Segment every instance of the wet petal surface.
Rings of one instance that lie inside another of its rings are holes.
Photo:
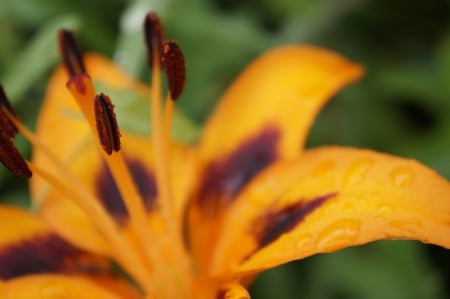
[[[450,248],[450,183],[431,170],[415,161],[395,157],[366,150],[334,147],[326,147],[308,151],[296,161],[275,165],[256,180],[238,198],[235,205],[227,215],[222,236],[214,259],[216,274],[228,270],[232,272],[260,271],[296,259],[303,258],[316,253],[331,252],[347,247],[361,244],[380,239],[413,239]],[[293,222],[292,218],[297,205],[301,207],[315,206]],[[279,213],[287,210],[292,212],[283,215],[284,221],[276,221]],[[269,226],[269,231],[260,229]],[[268,232],[271,237],[264,237]]]

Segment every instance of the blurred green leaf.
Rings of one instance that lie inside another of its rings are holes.
[[[440,279],[438,273],[426,263],[426,257],[423,245],[410,241],[380,241],[363,246],[348,248],[332,254],[322,254],[313,256],[301,261],[297,261],[263,273],[258,277],[253,288],[256,296],[251,297],[261,299],[280,298],[324,299],[333,298],[360,299],[419,299],[423,298],[434,299],[443,299],[444,282]]]
[[[441,293],[443,286],[443,282],[439,280],[439,276],[424,261],[424,247],[416,242],[403,241],[378,242],[359,248],[346,249],[332,255],[325,254],[317,257],[317,263],[312,271],[312,282],[310,298],[318,299],[333,298],[342,294],[345,298],[386,299],[411,299],[418,298],[439,299],[444,298]]]
[[[79,25],[78,17],[72,15],[68,15],[55,18],[47,22],[36,34],[29,42],[25,48],[21,52],[17,54],[11,62],[1,81],[7,88],[9,97],[14,104],[21,98],[30,87],[47,71],[57,63],[58,59],[58,55],[57,34],[59,29],[64,28],[72,28],[76,29]]]
[[[187,80],[185,90],[180,99],[180,104],[188,114],[198,121],[203,121],[232,80],[244,67],[248,62],[266,49],[272,44],[270,35],[260,29],[255,19],[240,13],[223,14],[218,11],[210,1],[200,0],[186,1],[171,1],[168,6],[166,12],[162,17],[166,24],[166,36],[177,40],[181,47],[186,58]]]
[[[447,101],[447,105],[450,105],[450,101],[448,101],[450,97],[450,85],[448,83],[450,76],[450,32],[445,36],[444,36],[441,42],[436,48],[436,64],[439,77],[436,78],[440,84],[444,89],[445,93],[445,97]]]
[[[25,185],[21,188],[23,189],[16,188],[16,190],[2,194],[0,201],[2,204],[6,204],[18,206],[25,208],[28,208],[30,204],[29,199],[29,194],[27,189]]]

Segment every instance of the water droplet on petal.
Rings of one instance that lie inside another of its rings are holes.
[[[350,164],[350,165],[346,170],[344,174],[344,178],[343,182],[345,186],[353,186],[359,184],[364,181],[365,178],[369,170],[373,163],[373,159],[369,158],[362,158],[356,160]]]
[[[393,205],[391,205],[387,203],[382,203],[378,205],[377,210],[379,216],[382,217],[386,217],[392,214],[394,210],[392,206]]]
[[[320,252],[329,252],[337,250],[341,248],[349,246],[353,244],[356,240],[360,232],[361,221],[356,219],[343,219],[333,223],[325,228],[318,236],[317,249]]]
[[[310,234],[304,234],[300,236],[299,236],[296,243],[297,248],[299,252],[301,252],[310,251],[313,244],[312,238]]]
[[[393,169],[390,173],[390,177],[394,186],[400,188],[408,187],[408,186],[412,185],[414,181],[415,173],[410,167],[403,166],[401,167],[397,167]]]
[[[413,232],[417,231],[417,229],[423,228],[423,224],[421,219],[415,218],[410,218],[412,219],[404,220],[406,219],[392,220],[389,224],[390,226],[400,230],[402,231]]]

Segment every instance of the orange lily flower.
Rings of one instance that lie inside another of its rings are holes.
[[[170,122],[175,100],[182,91],[184,83],[184,64],[181,51],[174,41],[163,42],[161,26],[155,14],[149,13],[145,22],[148,62],[152,69],[151,89],[124,74],[107,59],[96,54],[81,55],[71,33],[67,31],[60,32],[60,48],[64,64],[56,69],[50,81],[35,134],[31,133],[16,119],[3,91],[0,95],[1,162],[18,175],[31,178],[31,191],[38,215],[9,206],[0,207],[0,298],[210,298],[251,298],[245,288],[258,273],[293,260],[382,239],[413,239],[450,248],[450,183],[433,171],[415,161],[366,150],[333,146],[303,150],[306,136],[316,115],[331,96],[363,74],[362,67],[328,50],[302,45],[283,46],[266,53],[251,64],[236,80],[225,94],[195,144],[182,144],[169,140]],[[151,136],[142,136],[120,131],[110,98],[94,91],[94,80],[118,90],[132,90],[151,99]],[[32,162],[22,158],[12,143],[17,129],[32,143],[34,149]],[[162,108],[161,65],[167,73],[169,93]]]

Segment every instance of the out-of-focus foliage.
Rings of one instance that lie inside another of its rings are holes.
[[[228,84],[250,60],[270,47],[286,43],[313,43],[331,48],[367,66],[366,78],[337,96],[320,115],[309,140],[309,146],[331,143],[371,148],[417,159],[450,178],[450,38],[450,2],[443,0],[424,1],[420,0],[249,0],[245,1],[235,0],[84,0],[70,1],[48,0],[1,0],[0,5],[0,81],[4,86],[21,118],[28,126],[33,126],[51,69],[58,63],[56,32],[59,27],[74,28],[84,50],[101,52],[111,57],[133,76],[147,80],[141,28],[142,17],[148,10],[154,10],[164,19],[166,36],[178,40],[185,53],[188,75],[186,90],[179,102],[181,107],[197,126],[201,125]],[[443,250],[410,242],[389,242],[345,250],[337,254],[316,256],[269,272],[258,278],[252,290],[255,298],[397,298],[450,298],[449,254]],[[0,166],[0,198],[2,202],[27,204],[27,184],[9,174]],[[193,132],[190,121],[182,122],[177,132]],[[17,143],[23,153],[29,156],[30,148],[20,138]]]

